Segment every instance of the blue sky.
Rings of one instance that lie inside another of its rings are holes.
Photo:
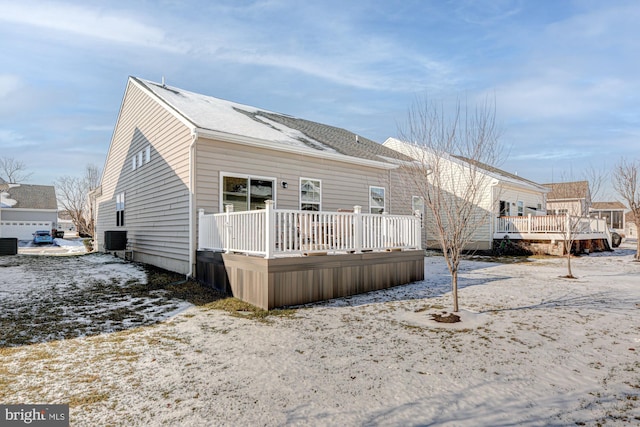
[[[547,1],[467,0],[311,1],[278,0],[178,1],[0,1],[0,156],[22,160],[33,174],[28,183],[51,184],[62,175],[80,175],[89,162],[102,168],[129,74],[167,84],[185,89],[344,128],[380,142],[397,135],[415,98],[425,95],[447,103],[463,98],[473,104],[489,97],[495,100],[502,142],[510,154],[501,168],[540,183],[582,178],[585,167],[610,168],[622,157],[640,159],[640,1]]]

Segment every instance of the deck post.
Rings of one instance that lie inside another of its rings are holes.
[[[234,212],[234,204],[226,204],[225,207],[226,218],[225,219],[225,243],[224,245],[226,253],[230,253],[231,241],[231,229],[230,214]]]
[[[532,215],[530,212],[528,215],[527,232],[530,233],[532,232]]]
[[[204,240],[204,234],[203,219],[205,211],[205,210],[201,208],[199,209],[198,210],[198,240],[196,246],[199,250],[201,247],[202,243]]]
[[[362,253],[363,238],[363,234],[362,232],[363,228],[363,220],[361,212],[363,207],[356,205],[353,210],[354,210],[354,237],[355,253]]]
[[[272,258],[275,251],[275,213],[274,211],[275,201],[271,200],[267,200],[265,203],[266,212],[265,210],[265,258],[268,259]]]

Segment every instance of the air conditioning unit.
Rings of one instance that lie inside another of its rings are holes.
[[[125,250],[127,243],[127,231],[105,231],[104,236],[104,251],[118,251]]]
[[[0,255],[16,255],[18,252],[18,238],[0,238]]]

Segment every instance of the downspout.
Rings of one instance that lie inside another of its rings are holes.
[[[189,148],[189,224],[189,272],[187,275],[187,279],[195,277],[194,276],[193,268],[195,255],[195,245],[194,206],[195,178],[195,147],[198,137],[197,128],[192,128],[191,135],[192,137],[192,141]]]
[[[493,249],[494,236],[494,232],[497,219],[496,214],[496,204],[495,189],[499,182],[500,181],[494,180],[491,184],[491,219],[489,223],[489,239],[490,249]],[[498,217],[500,213],[498,206]]]

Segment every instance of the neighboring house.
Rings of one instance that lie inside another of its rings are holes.
[[[6,238],[10,237],[22,240],[29,240],[33,238],[32,234],[38,230],[51,230],[57,227],[57,201],[54,186],[0,183],[0,237]]]
[[[612,202],[593,202],[589,210],[589,216],[593,218],[598,218],[605,219],[609,228],[613,231],[623,234],[625,233],[625,212],[627,209],[624,204],[618,201]]]
[[[638,228],[634,220],[633,213],[634,212],[630,211],[625,214],[625,231],[624,233],[627,238],[638,239]]]
[[[77,230],[75,225],[68,211],[63,210],[58,212],[58,230],[71,233],[71,234],[76,233],[77,235]]]
[[[586,217],[589,212],[589,208],[591,204],[591,197],[588,181],[575,181],[573,182],[567,182],[542,184],[552,190],[547,195],[546,212],[551,215],[562,215],[568,213],[573,216]]]
[[[128,81],[103,170],[100,185],[93,193],[96,216],[96,249],[104,250],[104,231],[125,231],[135,260],[189,275],[194,274],[198,244],[198,211],[202,209],[206,214],[224,212],[226,205],[232,205],[235,212],[264,208],[267,200],[275,200],[276,208],[315,211],[352,210],[357,204],[366,213],[412,214],[412,195],[396,191],[400,162],[412,160],[402,154],[350,131],[199,94],[130,76]]]
[[[478,214],[486,218],[486,222],[477,229],[471,249],[487,250],[491,249],[495,238],[496,218],[501,217],[521,217],[545,215],[545,197],[549,189],[534,182],[494,167],[457,156],[449,156],[445,158],[441,157],[440,162],[446,162],[440,169],[447,170],[446,165],[459,166],[461,171],[472,169],[481,174],[479,181],[484,184],[478,207]],[[429,160],[428,151],[418,146],[406,143],[394,138],[388,138],[383,145],[428,164]],[[435,230],[427,230],[428,242],[428,247],[437,247],[439,243],[435,239]],[[450,192],[455,193],[455,189]]]

